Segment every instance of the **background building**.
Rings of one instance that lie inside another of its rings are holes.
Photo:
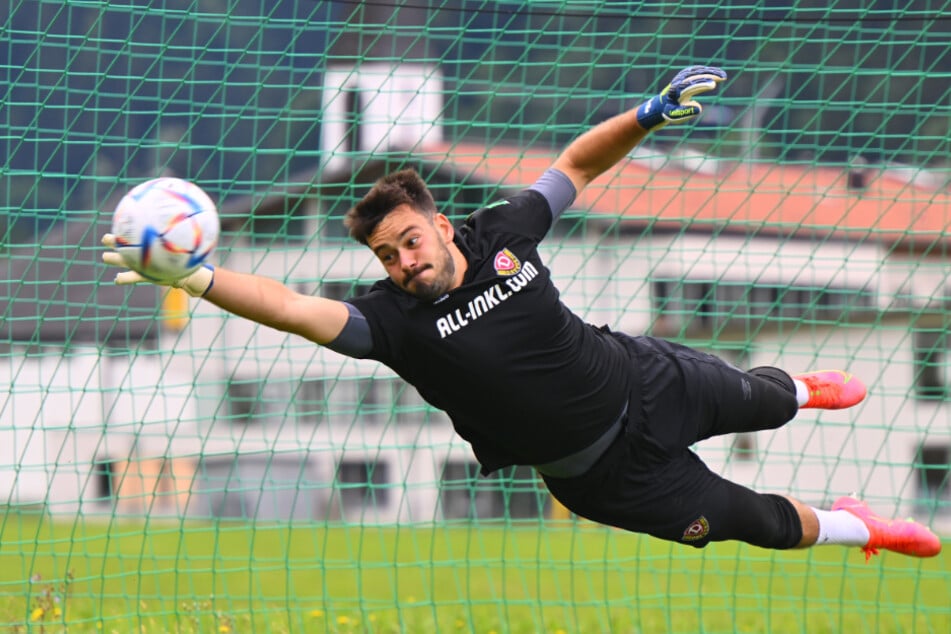
[[[60,591],[37,582],[73,571],[68,629],[309,631],[377,626],[382,631],[686,631],[948,631],[948,558],[917,562],[884,557],[861,569],[850,566],[857,552],[762,553],[752,549],[663,550],[669,545],[576,522],[549,499],[530,468],[508,469],[490,479],[478,478],[470,451],[445,418],[387,370],[226,315],[211,305],[153,287],[119,288],[98,258],[116,200],[134,184],[162,173],[194,179],[219,202],[224,231],[215,259],[224,266],[279,278],[300,291],[339,298],[361,293],[383,273],[369,251],[345,238],[341,217],[378,177],[398,167],[416,167],[431,185],[440,206],[457,222],[486,202],[529,185],[579,131],[652,95],[683,65],[711,62],[728,69],[730,80],[707,100],[699,123],[659,132],[583,193],[542,246],[566,303],[592,323],[671,338],[718,354],[741,366],[775,364],[792,370],[847,367],[871,386],[868,401],[845,412],[805,412],[781,430],[709,440],[697,449],[714,470],[764,491],[789,492],[817,506],[856,491],[883,514],[912,515],[951,535],[951,378],[948,374],[949,221],[947,81],[951,22],[935,2],[796,2],[788,7],[672,3],[455,1],[442,3],[213,1],[104,3],[22,0],[0,6],[0,157],[0,382],[0,623],[16,631],[52,624],[37,602]]]

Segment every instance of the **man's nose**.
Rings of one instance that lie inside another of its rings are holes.
[[[400,251],[400,262],[402,270],[409,272],[414,270],[417,266],[417,259],[415,253],[408,250]]]

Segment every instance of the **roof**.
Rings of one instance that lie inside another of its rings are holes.
[[[781,234],[793,238],[867,240],[942,256],[950,246],[951,199],[944,182],[926,187],[892,170],[865,170],[866,188],[859,190],[848,187],[849,170],[832,167],[730,162],[699,157],[697,163],[702,169],[686,169],[685,163],[651,150],[642,150],[598,178],[581,193],[573,207],[591,217],[600,216],[634,230],[729,231]],[[82,340],[117,345],[156,337],[155,315],[161,300],[156,288],[123,289],[111,283],[112,272],[99,262],[98,236],[108,229],[107,218],[99,216],[58,225],[44,236],[41,251],[34,244],[12,247],[2,261],[8,274],[0,289],[0,303],[7,307],[0,315],[0,339],[38,343]],[[417,163],[425,168],[426,177],[447,184],[467,183],[464,191],[453,202],[476,207],[495,189],[516,190],[532,184],[557,157],[555,152],[457,143],[418,147],[409,159],[365,160],[356,174],[349,168],[330,175],[318,168],[260,194],[222,202],[223,225],[239,226],[253,209],[282,213],[297,200],[343,183],[371,182],[397,164]]]
[[[0,286],[0,341],[13,341],[43,345],[64,343],[97,343],[126,348],[157,338],[160,324],[155,318],[160,302],[160,291],[150,284],[133,288],[116,286],[113,282],[115,271],[101,263],[100,235],[110,230],[108,216],[98,215],[94,217],[81,216],[55,225],[42,238],[42,245],[28,244],[12,247],[0,258],[5,274]]]
[[[589,213],[624,219],[635,226],[703,230],[734,230],[781,234],[792,237],[866,239],[923,250],[950,241],[951,199],[946,187],[924,187],[894,170],[864,168],[865,188],[849,188],[849,169],[833,167],[699,160],[702,170],[678,168],[674,160],[642,152],[630,160],[623,161],[591,183],[575,201],[574,207]],[[529,186],[558,156],[552,152],[458,144],[444,144],[427,147],[419,154],[431,160],[443,160],[476,179],[517,187]]]

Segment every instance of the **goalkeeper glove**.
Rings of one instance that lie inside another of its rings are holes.
[[[193,297],[202,297],[214,286],[214,267],[206,264],[183,278],[169,282],[160,282],[148,279],[133,270],[126,270],[118,273],[115,278],[115,283],[119,285],[132,285],[140,283],[149,283],[183,289]],[[101,243],[111,251],[102,254],[102,259],[105,264],[123,268],[127,268],[120,254],[114,250],[116,245],[115,236],[108,232],[101,238]]]
[[[637,107],[637,121],[641,128],[647,131],[660,129],[670,123],[679,124],[698,117],[702,111],[701,105],[692,99],[695,95],[716,89],[717,84],[728,78],[724,70],[716,67],[706,66],[691,66],[680,71],[668,85],[656,96]]]

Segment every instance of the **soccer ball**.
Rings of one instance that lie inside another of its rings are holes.
[[[162,177],[143,182],[124,195],[115,209],[112,221],[112,232],[115,237],[115,248],[127,266],[149,280],[156,282],[171,282],[185,277],[202,266],[215,248],[219,235],[220,225],[216,205],[204,191],[192,182],[176,178]]]

